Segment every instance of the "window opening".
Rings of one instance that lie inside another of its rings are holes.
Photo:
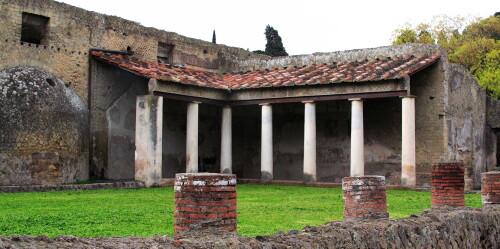
[[[172,56],[174,48],[174,45],[169,44],[160,42],[158,44],[158,48],[157,55],[158,63],[165,64],[173,64],[173,60]]]
[[[23,12],[22,15],[22,20],[21,41],[23,42],[46,45],[49,18],[44,16]]]

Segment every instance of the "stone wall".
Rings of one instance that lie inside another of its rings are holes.
[[[447,89],[445,96],[447,96],[446,109],[446,132],[447,144],[446,148],[447,156],[447,160],[462,161],[465,163],[466,190],[472,187],[479,188],[481,179],[481,173],[493,170],[497,164],[496,160],[495,147],[497,146],[496,135],[490,124],[494,122],[496,114],[494,111],[487,112],[487,106],[494,107],[489,110],[498,110],[498,101],[489,98],[466,68],[454,64],[450,64],[447,69],[448,76],[445,82]],[[486,121],[491,117],[489,122]]]
[[[142,26],[138,23],[130,21],[114,16],[109,16],[89,11],[51,0],[5,0],[0,2],[0,69],[17,65],[28,65],[39,66],[53,73],[69,84],[74,91],[87,103],[88,57],[89,48],[102,48],[122,51],[130,48],[138,58],[157,61],[158,42],[174,45],[172,64],[182,64],[188,67],[214,71],[228,67],[233,67],[237,60],[243,60],[251,58],[269,58],[265,56],[252,53],[243,49],[225,46],[182,36],[175,33]],[[22,12],[45,16],[49,18],[45,41],[38,45],[21,42]]]
[[[92,62],[91,76],[93,84],[91,86],[91,104],[90,109],[92,114],[90,119],[91,151],[91,155],[90,174],[92,178],[99,179],[107,178],[110,179],[133,179],[134,171],[135,131],[135,112],[136,96],[147,94],[147,79],[141,77],[97,61]]]
[[[487,248],[498,249],[500,244],[499,235],[500,211],[482,211],[481,209],[463,208],[447,209],[441,209],[427,210],[418,215],[396,220],[390,219],[381,219],[369,221],[336,221],[315,227],[307,226],[300,231],[292,230],[286,233],[280,232],[272,235],[251,237],[246,237],[223,231],[207,231],[185,237],[156,236],[147,238],[129,237],[131,238],[111,237],[81,238],[61,235],[54,238],[26,236],[0,236],[0,248],[12,246],[19,248],[81,248],[85,247],[100,248],[154,248],[253,248],[383,248]]]
[[[85,105],[78,95],[65,85],[63,81],[52,74],[40,68],[19,66],[0,71],[0,185],[19,185],[68,183],[88,179],[88,111]]]

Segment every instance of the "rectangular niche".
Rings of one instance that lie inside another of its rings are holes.
[[[23,12],[22,15],[22,20],[21,41],[24,42],[36,44],[40,44],[44,45],[47,44],[48,32],[48,28],[49,18],[44,16]]]
[[[158,63],[165,64],[173,64],[173,60],[172,55],[173,55],[174,45],[161,42],[158,42],[158,48],[157,55]]]

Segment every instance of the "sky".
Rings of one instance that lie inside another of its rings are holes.
[[[408,22],[414,24],[431,21],[434,16],[445,14],[449,16],[480,17],[489,17],[500,10],[500,0],[421,0],[417,1],[397,0],[349,0],[345,1],[327,0],[304,0],[300,1],[290,0],[254,0],[248,1],[232,0],[109,0],[58,0],[84,9],[115,16],[138,22],[143,25],[177,33],[189,37],[208,41],[212,41],[212,31],[216,31],[217,43],[252,50],[264,50],[266,41],[264,33],[266,25],[272,25],[278,32],[289,55],[307,54],[384,46],[389,45],[394,30]]]

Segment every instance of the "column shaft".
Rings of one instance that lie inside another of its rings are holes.
[[[228,174],[232,174],[232,111],[230,106],[224,106],[222,112],[221,138],[221,160],[220,169],[221,173]]]
[[[162,178],[162,138],[163,104],[163,98],[161,97],[150,95],[143,96],[138,96],[136,103],[136,120],[135,143],[135,180],[144,182],[146,187],[155,186],[159,186]]]
[[[316,165],[316,117],[315,102],[305,102],[304,125],[304,163],[303,167],[304,173],[304,182],[315,182],[317,178]]]
[[[273,149],[272,126],[272,106],[268,104],[262,104],[262,117],[261,140],[261,180],[265,182],[273,179]]]
[[[351,153],[350,162],[351,166],[350,170],[350,176],[364,176],[364,138],[363,115],[363,101],[359,99],[351,99],[352,104],[351,127]]]
[[[402,168],[401,185],[407,185],[412,186],[416,185],[416,163],[415,140],[415,98],[411,97],[403,97],[402,100]]]
[[[198,122],[199,102],[189,102],[187,108],[187,118],[186,141],[186,173],[198,173]]]

